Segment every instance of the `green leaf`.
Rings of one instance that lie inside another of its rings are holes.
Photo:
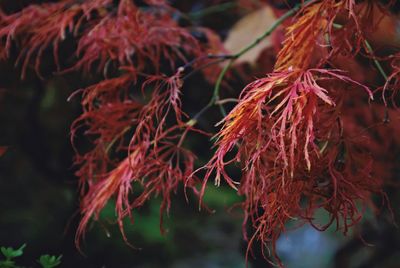
[[[6,258],[8,260],[18,257],[22,255],[23,255],[23,251],[26,246],[26,244],[23,244],[20,248],[16,249],[14,249],[11,247],[1,247],[0,249],[2,253]]]
[[[40,265],[44,268],[52,268],[58,266],[61,262],[62,255],[57,256],[59,257],[45,254],[47,255],[41,255],[38,261]]]
[[[0,268],[17,268],[17,266],[16,266],[14,261],[10,260],[3,260],[5,261],[0,261]]]

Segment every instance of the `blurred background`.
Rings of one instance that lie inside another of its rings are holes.
[[[67,101],[72,92],[92,81],[83,79],[77,74],[52,76],[52,60],[44,61],[43,73],[46,79],[41,81],[33,72],[28,73],[25,80],[20,80],[20,69],[14,66],[15,54],[13,59],[0,63],[0,146],[7,146],[7,150],[0,159],[0,245],[17,247],[26,243],[25,253],[19,260],[22,265],[31,267],[40,254],[63,254],[61,267],[85,267],[89,268],[124,267],[174,267],[178,268],[191,267],[217,268],[221,267],[245,267],[246,244],[242,236],[242,215],[240,210],[233,205],[241,200],[235,191],[224,185],[216,189],[211,183],[205,195],[205,202],[212,211],[198,211],[198,200],[193,197],[186,202],[182,188],[173,197],[169,216],[165,217],[165,234],[160,234],[159,221],[159,199],[152,199],[142,209],[134,212],[134,223],[125,222],[125,229],[132,248],[124,242],[115,221],[114,205],[110,202],[103,211],[99,221],[90,226],[80,253],[74,245],[75,233],[79,219],[79,201],[78,182],[74,174],[73,159],[74,155],[69,138],[70,125],[80,113],[79,100]],[[376,219],[367,210],[365,220],[345,237],[331,229],[325,232],[320,232],[307,225],[295,230],[290,230],[278,240],[277,250],[287,268],[350,267],[400,267],[400,232],[387,208],[383,208]],[[230,12],[220,13],[216,16],[194,16],[195,25],[211,25],[224,39],[234,23],[247,11],[233,8]],[[213,89],[200,74],[192,77],[185,85],[193,95],[187,97],[186,104],[197,110],[206,104]],[[195,13],[217,1],[170,1],[182,11]],[[200,154],[199,165],[207,160],[211,151],[211,144],[205,137],[193,140],[191,145]],[[394,218],[398,220],[400,195],[398,187],[386,189],[393,208]],[[267,59],[252,66],[244,65],[242,71],[264,73],[270,69],[272,60]],[[13,12],[33,1],[2,1],[0,6],[8,12]],[[249,267],[273,267],[255,250],[255,258],[249,257]],[[242,76],[230,84],[230,94],[237,95],[247,82]],[[217,118],[218,112],[211,110],[205,118]],[[321,211],[316,217],[323,222],[326,217]],[[213,129],[213,124],[203,122],[203,127]],[[197,92],[210,92],[199,97]],[[64,51],[70,51],[71,47],[65,46]]]

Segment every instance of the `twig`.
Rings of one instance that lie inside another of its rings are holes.
[[[364,42],[368,52],[372,57],[374,63],[380,73],[385,80],[385,83],[387,83],[388,79],[388,75],[387,75],[379,61],[376,58],[374,54],[374,52],[370,44],[366,39]],[[388,123],[389,121],[389,115],[388,108],[386,103],[385,96],[384,97],[385,90],[383,89],[382,97],[385,104],[384,117],[383,121],[384,123]]]
[[[225,118],[226,112],[223,106],[223,103],[219,103],[219,94],[221,85],[224,78],[226,74],[235,61],[237,59],[252,49],[256,46],[263,40],[274,32],[284,21],[297,13],[302,7],[311,3],[316,0],[307,0],[302,3],[297,5],[287,12],[274,22],[274,24],[266,31],[252,42],[252,43],[245,47],[237,53],[232,55],[225,55],[226,58],[223,60],[229,60],[228,64],[224,66],[217,79],[214,89],[213,95],[211,99],[208,104],[199,111],[192,119],[187,122],[187,124],[192,125],[196,124],[199,117],[210,108],[215,105],[219,106],[221,113]]]
[[[206,63],[198,67],[197,67],[183,77],[182,80],[186,80],[187,79],[199,71],[204,69],[208,67],[222,62],[233,57],[235,55],[225,54],[207,54],[207,55],[196,58],[191,61],[187,63],[184,66],[178,67],[184,71],[190,67],[191,67],[196,63],[202,60],[207,59],[216,59],[215,61],[209,62]]]
[[[365,42],[365,43],[367,50],[373,57],[372,59],[373,59],[375,65],[382,76],[387,82],[388,76],[389,75],[387,75],[379,61],[378,61],[374,55],[373,49],[372,48],[370,44],[366,39]]]
[[[238,101],[238,99],[234,98],[227,98],[225,99],[221,99],[223,100],[216,101],[216,104],[220,105],[218,104],[233,103],[237,103]]]
[[[388,80],[388,76],[384,70],[382,66],[374,54],[373,48],[372,47],[368,41],[369,40],[364,40],[364,43],[367,51],[371,56],[374,63],[379,72],[385,80],[385,82],[386,84]],[[385,96],[383,96],[383,100],[385,104],[384,118],[383,121],[384,123],[388,123],[389,121],[389,114],[385,98]],[[334,22],[333,27],[340,29],[344,26],[343,25],[335,23]],[[383,93],[384,95],[384,91],[383,89]]]

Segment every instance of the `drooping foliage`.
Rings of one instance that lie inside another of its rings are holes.
[[[92,1],[63,0],[27,6],[15,13],[0,12],[0,59],[14,58],[24,79],[31,68],[44,80],[49,74],[42,70],[44,54],[52,54],[54,71],[61,75],[72,72],[79,72],[97,82],[73,92],[71,99],[81,98],[82,113],[71,126],[71,140],[76,152],[75,162],[81,190],[81,219],[76,238],[78,247],[91,219],[95,220],[110,199],[115,199],[117,220],[124,238],[128,243],[122,222],[149,199],[159,195],[162,199],[160,215],[169,210],[172,194],[182,186],[189,188],[202,199],[209,179],[215,178],[217,186],[223,180],[243,196],[244,230],[249,224],[253,231],[250,236],[244,231],[250,250],[253,242],[258,241],[264,246],[271,246],[275,258],[281,266],[274,244],[289,222],[309,223],[319,230],[324,230],[333,224],[344,234],[362,219],[365,205],[374,209],[373,194],[387,200],[382,186],[392,181],[395,157],[386,152],[400,143],[394,134],[397,130],[397,89],[399,82],[400,69],[398,49],[391,47],[378,57],[372,47],[374,34],[392,15],[389,10],[395,1],[318,0],[300,1],[294,6],[280,4],[289,10],[286,19],[276,21],[285,35],[272,72],[246,86],[238,98],[237,105],[222,119],[215,143],[216,150],[207,164],[195,170],[196,156],[184,142],[192,131],[204,133],[196,124],[207,109],[220,103],[219,89],[223,83],[224,74],[242,53],[231,55],[225,50],[218,34],[211,29],[189,23],[190,18],[167,1],[96,0]],[[184,80],[196,71],[201,71],[207,82],[216,85],[210,104],[193,116],[184,113],[181,95],[191,93]],[[363,60],[369,63],[368,69],[376,76],[382,76],[376,83],[357,73],[352,66],[360,67]],[[322,225],[314,221],[314,214],[319,208],[329,213],[329,221]],[[241,178],[233,178],[228,169],[235,165],[241,169]],[[82,150],[77,141],[83,135],[90,143],[90,148]],[[69,42],[73,52],[66,56],[60,47]],[[254,8],[253,1],[239,1],[239,7]],[[276,9],[276,1],[262,1],[261,5],[269,4]],[[250,43],[244,54],[254,46]],[[200,176],[202,169],[205,173],[204,179]]]
[[[374,97],[371,89],[347,76],[346,72],[334,69],[331,63],[339,53],[349,53],[349,58],[365,48],[366,40],[363,35],[363,29],[371,25],[370,10],[377,7],[370,3],[358,7],[353,1],[323,1],[303,7],[294,24],[287,27],[286,38],[278,55],[273,73],[250,84],[243,90],[238,103],[223,121],[222,129],[217,135],[217,151],[206,167],[207,171],[204,186],[207,180],[215,171],[218,185],[221,176],[231,185],[239,184],[238,192],[246,197],[242,205],[245,212],[245,224],[250,222],[255,231],[250,240],[249,249],[255,238],[265,245],[271,244],[273,248],[279,236],[285,229],[285,224],[292,220],[302,220],[310,223],[318,229],[324,230],[335,222],[337,229],[346,234],[349,228],[359,222],[364,210],[359,208],[359,203],[371,206],[371,194],[375,193],[383,196],[382,187],[385,177],[381,172],[376,172],[382,163],[378,152],[374,152],[374,138],[363,133],[363,128],[376,124],[367,125],[354,115],[348,101],[354,98],[360,99],[355,105],[369,107]],[[233,161],[239,162],[242,169],[242,178],[237,182],[227,174],[226,167]],[[313,223],[315,210],[324,208],[331,216],[327,225],[319,226]],[[338,16],[344,17],[344,25],[335,25]],[[237,148],[237,153],[230,159],[226,158]],[[376,113],[371,109],[366,113]]]
[[[2,14],[0,38],[3,42],[2,48],[3,56],[8,56],[14,42],[21,49],[16,63],[22,62],[22,79],[31,62],[39,76],[42,54],[49,48],[53,51],[55,64],[60,72],[82,71],[86,74],[99,71],[105,78],[91,86],[76,91],[70,98],[80,95],[83,113],[73,124],[71,130],[72,143],[75,144],[76,132],[82,132],[93,142],[93,149],[81,153],[76,145],[76,163],[79,168],[76,174],[80,179],[82,198],[81,207],[83,217],[77,233],[77,245],[83,235],[90,218],[98,216],[104,206],[115,194],[119,224],[123,233],[122,220],[152,196],[161,195],[163,199],[161,213],[170,207],[170,193],[176,190],[179,183],[185,182],[189,188],[195,185],[186,179],[193,171],[195,155],[182,146],[186,133],[194,128],[184,122],[190,119],[181,111],[182,70],[177,68],[178,64],[188,63],[188,59],[201,58],[217,45],[219,40],[209,43],[201,43],[191,34],[189,28],[180,27],[173,17],[176,11],[163,1],[146,1],[143,8],[131,1],[121,1],[117,4],[107,1],[64,1],[29,6],[15,14],[8,15]],[[76,40],[76,53],[69,56],[72,60],[70,66],[61,66],[59,58],[59,46],[69,35]],[[132,198],[133,191],[141,191]],[[204,34],[212,35],[211,29]],[[207,62],[205,58],[198,64]],[[201,28],[197,31],[207,31]]]

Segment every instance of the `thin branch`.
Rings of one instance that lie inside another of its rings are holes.
[[[368,53],[372,55],[372,59],[373,59],[375,65],[382,76],[385,80],[386,82],[388,78],[388,75],[387,75],[379,61],[378,61],[374,55],[373,49],[372,48],[370,44],[366,39],[365,42],[365,43]]]
[[[221,85],[224,78],[226,74],[235,61],[237,59],[255,47],[263,40],[270,35],[287,19],[291,17],[297,13],[301,8],[315,1],[316,0],[307,0],[302,3],[297,5],[291,9],[274,22],[274,24],[266,31],[252,42],[252,43],[245,47],[237,53],[232,55],[223,55],[225,56],[224,60],[229,60],[228,64],[226,64],[220,73],[215,84],[214,89],[213,95],[211,99],[208,104],[199,111],[192,119],[187,122],[187,124],[192,125],[196,124],[199,117],[204,113],[210,108],[215,105],[219,106],[221,113],[225,118],[226,112],[223,106],[223,103],[219,103],[219,94]]]
[[[385,79],[385,83],[387,83],[388,79],[388,76],[384,70],[382,66],[374,54],[373,48],[372,47],[368,41],[368,40],[365,39],[364,42],[367,52],[370,54],[373,61],[376,67],[383,78]],[[383,96],[383,100],[385,104],[384,118],[383,121],[384,123],[388,123],[389,121],[389,114],[385,98],[385,96]],[[335,23],[334,22],[333,27],[337,29],[341,29],[343,26],[343,25]],[[384,95],[384,89],[382,94]]]
[[[234,98],[227,98],[225,99],[221,99],[223,100],[216,101],[216,104],[220,105],[218,104],[233,103],[237,103],[238,101],[238,99]]]
[[[378,70],[382,76],[385,80],[385,84],[387,83],[388,79],[388,75],[387,75],[379,61],[377,60],[374,54],[374,52],[370,44],[366,39],[365,41],[365,45],[369,54],[371,54],[373,61]],[[383,123],[388,123],[389,121],[389,113],[385,98],[384,93],[385,95],[385,90],[383,89],[382,95],[385,106]]]

